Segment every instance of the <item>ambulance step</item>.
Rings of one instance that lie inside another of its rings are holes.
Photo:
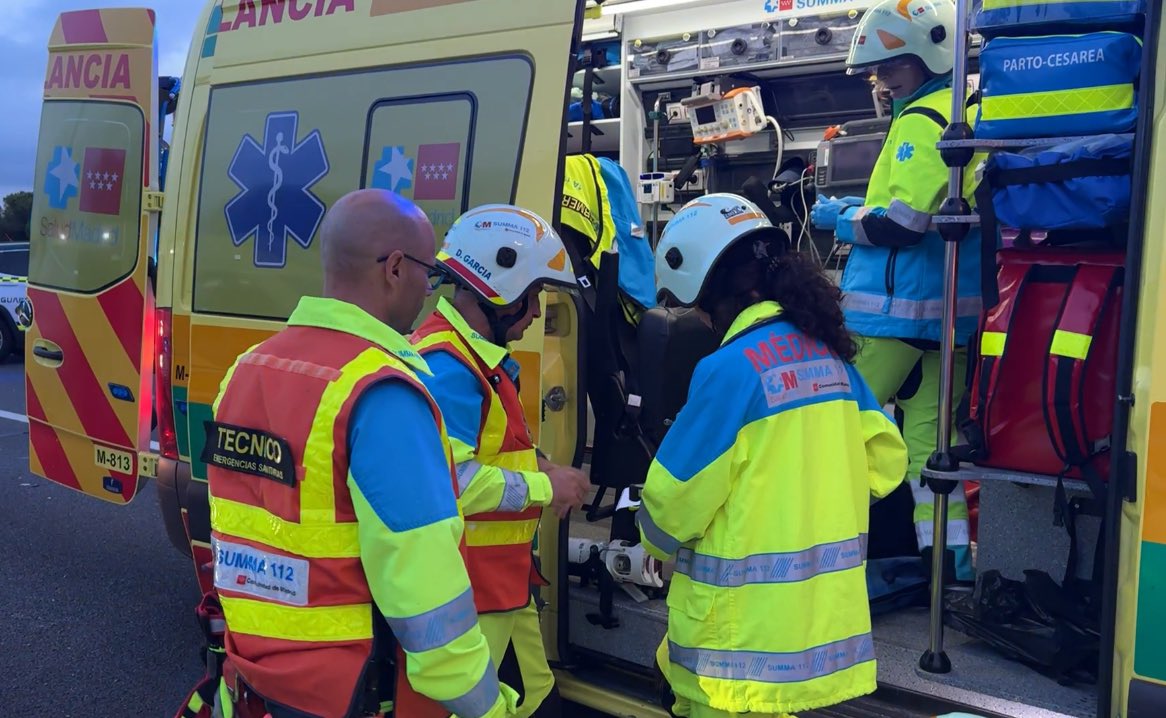
[[[1005,716],[976,710],[931,696],[900,689],[882,686],[875,694],[835,706],[814,711],[798,713],[799,718],[932,718],[954,712],[969,711],[974,715],[986,718],[1008,718]]]

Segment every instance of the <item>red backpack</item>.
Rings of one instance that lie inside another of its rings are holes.
[[[1087,481],[1095,496],[1101,497],[1109,468],[1109,446],[1115,400],[1115,374],[1124,259],[1121,252],[1042,247],[1002,250],[997,254],[999,299],[981,318],[980,344],[970,396],[970,418],[963,428],[971,442],[971,461],[977,465]]]

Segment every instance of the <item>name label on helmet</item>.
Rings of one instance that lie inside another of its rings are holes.
[[[297,482],[295,463],[289,443],[280,437],[260,430],[206,420],[204,424],[206,432],[205,447],[201,458],[206,464],[273,480],[295,488]]]
[[[487,268],[467,253],[459,249],[455,249],[455,258],[462,262],[466,266],[474,270],[480,276],[484,279],[489,280],[492,276],[492,272]]]

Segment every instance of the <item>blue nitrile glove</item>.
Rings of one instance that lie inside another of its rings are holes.
[[[863,205],[863,198],[850,196],[842,198],[832,198],[824,199],[820,196],[811,211],[810,218],[813,226],[821,230],[833,230],[836,226],[839,214],[847,207]]]

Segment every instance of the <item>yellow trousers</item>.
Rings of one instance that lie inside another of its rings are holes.
[[[532,601],[526,607],[512,612],[484,614],[479,616],[479,624],[488,644],[495,667],[500,667],[509,645],[513,643],[523,685],[523,697],[514,718],[529,718],[549,695],[554,685],[554,677],[547,661],[541,631],[538,611]]]
[[[675,702],[671,709],[673,714],[682,718],[735,718],[739,716],[748,716],[748,718],[798,718],[790,714],[765,714],[752,712],[747,714],[737,713],[713,708],[707,705],[694,702],[686,698],[675,696]],[[669,676],[671,666],[668,654],[668,640],[666,635],[657,650],[656,657],[657,663],[667,680],[671,683]]]

